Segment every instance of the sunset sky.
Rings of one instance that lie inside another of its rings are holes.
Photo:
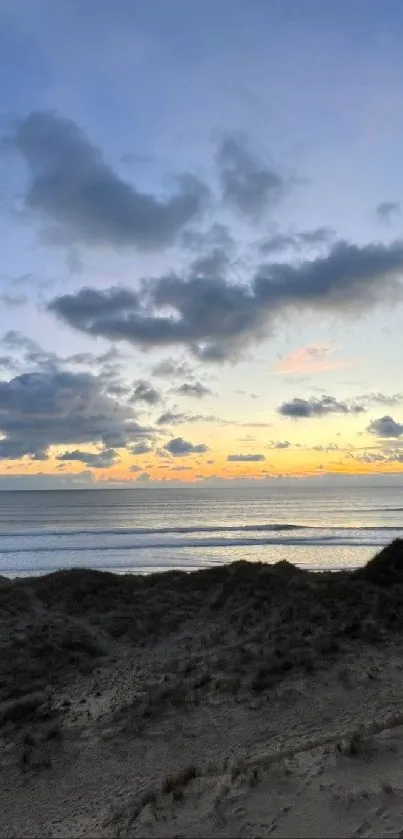
[[[46,486],[160,486],[161,482],[210,484],[290,477],[403,473],[402,291],[403,263],[403,4],[390,0],[168,0],[0,0],[0,230],[2,243],[0,273],[0,488]]]

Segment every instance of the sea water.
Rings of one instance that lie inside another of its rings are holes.
[[[311,570],[332,570],[357,567],[363,564],[383,546],[403,533],[403,493],[394,487],[382,486],[305,487],[301,480],[294,489],[274,487],[242,488],[155,489],[55,490],[0,492],[0,575],[24,575],[44,573],[63,568],[87,567],[120,573],[129,572],[143,573],[173,569],[191,570],[239,560],[274,562],[284,559]]]

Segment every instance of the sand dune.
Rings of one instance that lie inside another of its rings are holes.
[[[315,575],[282,563],[276,566],[240,564],[188,574],[176,572],[145,577],[116,576],[89,571],[72,571],[16,581],[0,579],[0,705],[1,737],[0,836],[95,837],[153,836],[204,837],[292,837],[403,836],[403,661],[401,655],[403,623],[403,543],[397,541],[359,572]]]

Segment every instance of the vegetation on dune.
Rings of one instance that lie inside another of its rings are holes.
[[[169,708],[186,707],[190,698],[196,702],[208,691],[257,694],[268,691],[297,669],[308,672],[324,666],[346,647],[359,641],[378,645],[403,629],[403,540],[396,540],[361,569],[349,572],[319,574],[301,570],[284,561],[275,565],[242,562],[191,573],[173,572],[142,576],[130,575],[122,576],[88,570],[62,571],[40,577],[12,581],[0,578],[0,715],[3,725],[36,713],[38,698],[51,680],[54,687],[90,671],[95,665],[122,647],[142,650],[171,638],[174,642],[170,668],[153,683],[135,707],[144,721]]]

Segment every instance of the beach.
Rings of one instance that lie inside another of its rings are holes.
[[[176,571],[147,575],[117,575],[81,569],[12,580],[2,576],[0,588],[1,642],[0,674],[1,764],[1,836],[93,837],[396,836],[402,835],[403,666],[400,653],[403,627],[403,543],[397,540],[361,570],[316,574],[283,562],[273,565],[241,562],[188,574]]]

